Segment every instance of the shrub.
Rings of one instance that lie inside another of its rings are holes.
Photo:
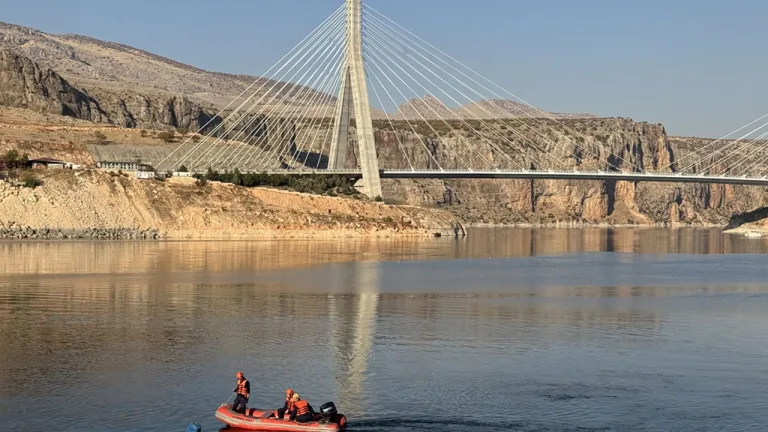
[[[157,133],[157,138],[167,143],[173,142],[175,136],[174,132],[169,132],[165,131],[158,134]]]
[[[140,136],[142,137],[146,137],[148,136],[148,132],[146,130],[142,129],[141,131],[140,129]]]
[[[374,199],[374,201],[379,202],[383,202],[383,201],[382,197],[377,195]]]
[[[190,131],[186,128],[180,127],[176,129],[176,131],[179,135],[183,137],[187,135],[189,132]]]
[[[93,135],[95,139],[95,143],[98,145],[104,145],[108,144],[107,137],[106,135],[101,132],[97,131]]]
[[[40,180],[35,177],[31,172],[27,172],[22,176],[21,181],[24,187],[31,188],[35,188],[41,185],[41,184]]]
[[[3,154],[0,158],[0,168],[6,170],[12,170],[21,168],[25,167],[28,161],[28,155],[25,153],[20,155],[17,150],[10,150]]]

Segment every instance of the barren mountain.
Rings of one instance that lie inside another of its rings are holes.
[[[558,119],[573,118],[593,118],[597,116],[589,114],[570,114],[546,112],[534,107],[513,101],[496,99],[471,102],[456,108],[449,107],[437,98],[431,95],[421,98],[411,99],[399,107],[397,114],[392,118],[400,120],[405,119],[427,120],[492,119],[535,118],[554,118]]]
[[[205,107],[224,107],[255,82],[253,89],[261,88],[270,89],[274,83],[259,77],[210,72],[187,65],[132,47],[116,43],[106,42],[80,35],[53,35],[29,28],[0,22],[0,46],[14,51],[47,68],[54,70],[72,84],[90,92],[94,89],[109,91],[119,95],[130,94],[163,95],[182,95]],[[283,92],[288,96],[295,97],[299,91],[287,85]],[[276,85],[275,89],[281,89],[283,85]]]
[[[210,72],[125,45],[73,34],[53,35],[30,28],[0,22],[0,48],[11,51],[32,61],[43,71],[50,69],[60,76],[72,87],[97,100],[105,111],[108,122],[127,127],[149,127],[164,125],[194,127],[195,121],[175,124],[173,115],[162,115],[169,105],[184,111],[186,116],[194,116],[198,110],[204,111],[203,117],[208,117],[223,109],[253,84],[252,90],[258,90],[257,99],[269,91],[281,93],[281,104],[268,107],[273,111],[284,108],[287,101],[292,109],[304,108],[300,102],[308,88],[275,82],[262,77]],[[524,117],[533,112],[537,116],[544,116],[536,109],[511,101],[483,101],[471,104],[468,109],[447,107],[433,97],[406,102],[392,118],[417,120],[425,119],[492,118]],[[333,94],[329,104],[318,108],[317,113],[331,114],[336,98]],[[374,118],[385,119],[387,114],[374,109],[372,113]],[[560,118],[585,116],[552,114]],[[161,115],[150,114],[151,110]]]

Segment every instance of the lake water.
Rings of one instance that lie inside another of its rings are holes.
[[[331,400],[348,416],[353,431],[768,431],[768,241],[724,235],[709,229],[476,229],[465,239],[350,241],[216,242],[0,243],[0,431],[183,431],[192,420],[202,423],[205,432],[221,428],[212,413],[232,393],[235,371],[243,370],[252,383],[251,407],[280,407],[285,387],[293,387],[316,407]]]

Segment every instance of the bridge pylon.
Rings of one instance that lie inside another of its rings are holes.
[[[328,161],[328,169],[342,169],[345,165],[349,139],[349,129],[351,115],[354,109],[356,132],[362,176],[363,193],[372,198],[381,197],[382,190],[373,129],[363,56],[362,31],[362,0],[346,0],[347,6],[346,56],[342,72],[342,80],[335,112],[334,131]]]

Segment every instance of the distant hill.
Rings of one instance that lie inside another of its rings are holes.
[[[597,116],[589,114],[569,114],[546,112],[518,102],[506,100],[483,100],[469,103],[457,108],[450,108],[431,94],[419,99],[412,99],[400,106],[394,118],[399,119],[419,119],[434,120],[443,119],[447,120],[470,119],[534,118],[548,117],[561,119],[568,118],[593,118]]]
[[[54,35],[26,27],[0,22],[0,49],[13,53],[32,62],[33,67],[43,71],[51,70],[67,84],[95,101],[104,115],[90,116],[106,122],[128,127],[148,127],[164,125],[194,127],[203,119],[226,106],[256,80],[260,81],[254,88],[266,83],[265,89],[272,86],[266,78],[206,71],[133,47],[74,34]],[[443,118],[501,118],[533,115],[542,116],[538,110],[510,101],[483,101],[469,105],[464,109],[452,109],[444,106],[436,99],[428,97],[421,100],[412,100],[401,106],[394,118],[415,120],[438,118],[436,112]],[[284,89],[281,100],[289,102],[295,110],[299,101],[311,89],[290,85]],[[331,114],[336,99],[334,94],[330,104],[320,108],[327,116]],[[589,116],[578,114],[551,114],[563,118]],[[387,117],[382,111],[373,110],[373,117],[380,119]],[[179,109],[188,120],[176,119]],[[275,110],[284,105],[268,107]],[[6,99],[19,100],[18,96]]]

